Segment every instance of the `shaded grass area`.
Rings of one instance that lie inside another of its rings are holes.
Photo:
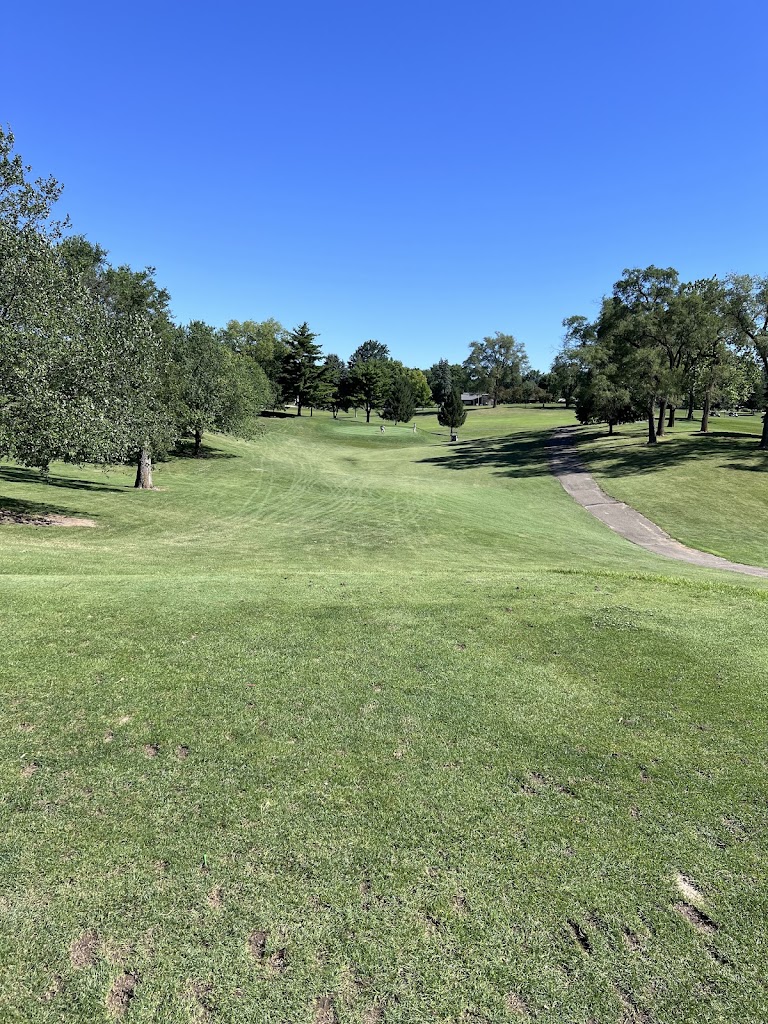
[[[351,424],[273,420],[262,442],[208,441],[233,459],[177,460],[158,469],[160,492],[136,496],[112,473],[106,490],[72,490],[72,502],[103,525],[93,531],[3,532],[1,707],[0,1021],[108,1021],[124,1002],[126,1021],[396,1022],[597,1022],[764,1021],[768,1002],[761,953],[766,941],[765,617],[768,585],[658,560],[616,537],[574,504],[545,472],[547,431],[572,418],[561,410],[497,410],[467,424],[468,465],[457,471],[462,445],[437,448],[429,437],[383,445]],[[13,487],[39,501],[41,484],[21,481]],[[56,467],[57,476],[88,480],[91,472]]]
[[[591,427],[583,431],[579,450],[580,456],[607,492],[641,511],[677,539],[693,547],[745,563],[768,566],[768,454],[757,449],[759,435],[745,429],[751,419],[759,426],[759,417],[717,420],[718,429],[708,436],[697,433],[698,424],[680,424],[654,448],[646,445],[642,425],[624,426],[612,439]]]

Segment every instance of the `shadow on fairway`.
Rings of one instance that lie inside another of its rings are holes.
[[[69,517],[78,517],[84,514],[69,507],[63,507],[53,503],[30,501],[7,497],[0,494],[0,511],[14,517],[22,519],[26,517],[42,517],[52,515],[59,515]]]
[[[460,441],[450,446],[446,454],[421,460],[450,470],[488,469],[495,470],[498,474],[518,478],[550,475],[547,448],[547,435],[536,432],[487,439]]]
[[[602,429],[577,434],[580,445],[604,441],[606,447],[582,453],[590,468],[608,477],[621,477],[654,472],[703,459],[716,460],[722,468],[751,471],[768,472],[768,454],[757,449],[755,436],[751,434],[713,433],[707,435],[670,437],[654,447],[637,443],[637,437],[622,436],[618,430],[610,440]],[[465,441],[451,445],[446,454],[421,460],[449,470],[489,469],[500,475],[516,478],[526,478],[550,475],[546,433],[521,433],[504,437]]]
[[[125,492],[125,486],[117,487],[108,484],[95,481],[49,475],[46,479],[38,471],[19,467],[11,467],[5,466],[0,468],[0,481],[7,481],[13,483],[28,483],[39,484],[44,483],[50,486],[73,490],[83,490],[110,493],[121,493]]]
[[[186,442],[182,441],[169,453],[167,461],[171,459],[214,460],[220,459],[224,460],[240,458],[240,456],[209,447],[204,444],[201,447],[199,452],[195,453],[193,442]]]

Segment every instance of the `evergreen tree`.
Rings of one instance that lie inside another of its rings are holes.
[[[434,364],[430,369],[428,378],[434,401],[439,406],[443,404],[453,389],[453,382],[452,378],[451,367],[446,359],[441,359],[438,363]]]
[[[382,410],[383,417],[394,422],[396,426],[400,422],[406,423],[413,418],[415,410],[415,400],[412,385],[407,375],[408,371],[393,374],[386,400]]]
[[[461,399],[461,395],[458,388],[453,388],[442,405],[440,407],[438,413],[438,422],[443,426],[449,427],[453,435],[466,421],[467,412]]]
[[[321,357],[321,347],[314,340],[318,335],[310,331],[308,324],[305,322],[288,333],[280,383],[284,394],[287,400],[295,399],[297,404],[297,415],[302,416],[302,408],[306,405],[320,404],[323,396],[323,386],[326,382],[325,368],[318,363]]]
[[[381,406],[385,399],[388,380],[388,375],[386,369],[387,364],[380,360],[372,360],[368,362],[358,362],[350,368],[348,382],[350,403],[356,407],[362,407],[366,413],[366,422],[370,422],[370,415],[373,409]]]

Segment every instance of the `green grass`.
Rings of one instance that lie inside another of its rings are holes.
[[[734,418],[723,417],[710,420],[712,434],[700,435],[698,417],[692,424],[683,420],[653,448],[646,445],[647,429],[643,424],[624,425],[610,438],[602,428],[584,429],[580,453],[606,492],[640,510],[682,543],[740,562],[768,567],[768,453],[757,450],[762,424],[759,415]]]
[[[125,971],[138,977],[126,1022],[321,1022],[315,1000],[328,994],[337,1023],[524,1021],[510,994],[523,1001],[531,1020],[549,1022],[763,1022],[766,1018],[765,676],[768,666],[766,583],[661,560],[620,539],[572,502],[548,472],[544,440],[553,426],[573,421],[566,410],[473,410],[458,445],[447,445],[433,416],[418,417],[418,432],[325,417],[264,420],[264,436],[252,442],[210,438],[205,459],[177,458],[158,468],[156,493],[133,493],[129,473],[56,467],[48,487],[10,465],[0,468],[0,506],[44,508],[95,518],[98,530],[1,527],[3,695],[0,897],[0,1021],[109,1021],[108,992]],[[678,872],[698,887],[717,932],[703,936],[676,911]],[[73,964],[71,944],[93,929],[85,965]],[[248,938],[265,931],[265,957],[250,955]]]

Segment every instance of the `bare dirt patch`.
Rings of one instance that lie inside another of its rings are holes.
[[[123,1016],[127,1011],[134,996],[139,979],[137,974],[133,972],[125,972],[114,981],[107,996],[106,1002],[108,1010],[116,1017]]]
[[[155,744],[144,744],[143,751],[144,755],[148,758],[154,758],[158,755],[159,751],[159,746]]]
[[[376,1005],[371,1007],[370,1007],[363,1013],[362,1020],[362,1024],[381,1024],[384,1020],[384,1009],[380,1006]]]
[[[213,1000],[212,998],[213,986],[210,982],[206,982],[198,979],[190,979],[187,984],[186,990],[189,1001],[191,1002],[198,1020],[208,1020],[213,1009]]]
[[[267,933],[262,930],[252,931],[248,938],[247,944],[250,955],[255,959],[259,961],[263,960],[266,952],[267,938]]]
[[[640,949],[642,944],[640,938],[637,933],[626,927],[622,929],[622,935],[625,946],[630,951],[634,952]]]
[[[621,1024],[652,1024],[650,1016],[643,1010],[639,1007],[631,994],[617,985],[614,985],[614,990],[618,999],[621,1004],[623,1012],[621,1020]]]
[[[219,909],[223,906],[224,900],[223,890],[221,886],[216,886],[207,894],[207,901],[210,906],[215,909]]]
[[[705,901],[704,895],[693,883],[688,877],[683,874],[678,872],[674,878],[675,883],[677,887],[686,900],[693,903],[700,903]]]
[[[520,995],[514,992],[509,992],[506,997],[505,1001],[506,1009],[510,1015],[520,1017],[525,1017],[529,1016],[529,1010],[527,1004]]]
[[[92,966],[96,963],[99,942],[99,937],[97,932],[93,929],[89,929],[71,943],[69,955],[72,963],[77,968]]]
[[[718,929],[718,925],[702,911],[690,904],[682,901],[674,904],[675,911],[679,914],[697,931],[701,934],[708,935],[714,934]]]
[[[185,745],[179,745],[176,750],[176,755],[179,760],[183,761],[187,759],[189,755],[189,747]]]
[[[39,769],[39,765],[34,762],[30,762],[21,770],[21,774],[22,778],[27,779],[33,776]]]
[[[324,995],[319,997],[315,1000],[313,1018],[313,1024],[336,1024],[337,1018],[334,1008],[333,1001],[333,997],[329,995]]]
[[[66,516],[58,514],[35,515],[5,510],[0,509],[0,525],[13,525],[47,527],[96,527],[97,523],[91,519]]]
[[[582,928],[579,923],[571,919],[567,919],[567,924],[572,936],[580,947],[586,954],[591,955],[592,949],[590,941],[586,933]]]

